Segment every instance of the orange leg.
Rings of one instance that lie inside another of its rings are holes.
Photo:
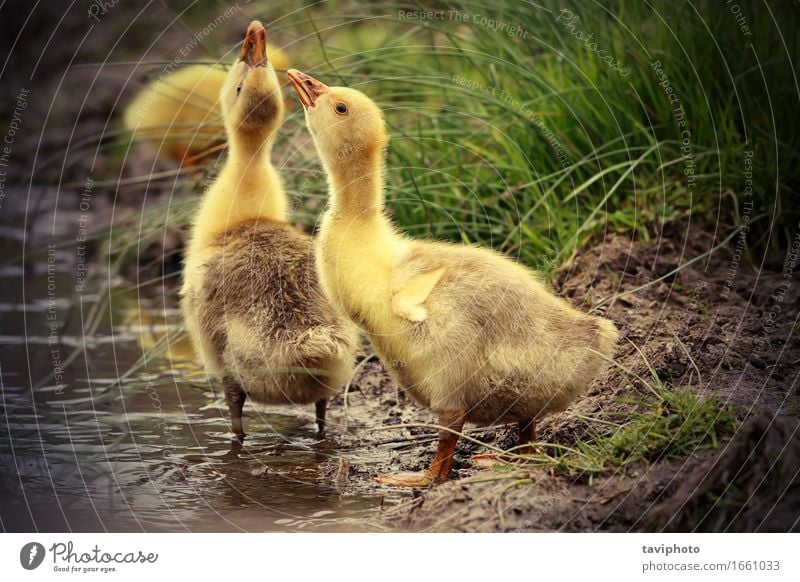
[[[532,443],[536,442],[535,418],[528,421],[518,421],[519,434],[517,444],[520,448],[515,449],[514,453],[519,454],[530,454],[534,452],[535,448]],[[483,467],[491,467],[498,463],[507,463],[511,462],[515,459],[509,455],[505,455],[496,453],[473,455],[471,459],[476,466]]]
[[[451,430],[440,430],[437,451],[428,470],[424,473],[402,473],[394,475],[382,475],[377,478],[378,483],[396,487],[424,487],[434,483],[440,483],[446,481],[452,468],[454,453],[459,436],[450,431],[461,432],[465,421],[465,413],[460,411],[441,412],[439,419],[439,424]]]
[[[181,166],[186,168],[190,168],[198,164],[193,160],[191,151],[188,147],[182,144],[175,144],[173,150],[174,148],[174,155],[176,160],[178,160]]]
[[[536,434],[535,419],[531,419],[529,422],[520,421],[518,424],[519,432],[518,442],[517,444],[522,446],[515,451],[520,454],[529,454],[533,453],[535,448],[532,443],[536,442]]]

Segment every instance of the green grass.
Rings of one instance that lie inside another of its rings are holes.
[[[691,216],[691,221],[724,235],[740,224],[745,207],[745,151],[753,151],[753,191],[748,240],[752,246],[780,245],[800,217],[788,195],[800,185],[800,114],[796,62],[800,62],[800,40],[792,28],[796,10],[786,2],[766,7],[740,2],[752,34],[746,37],[728,8],[710,0],[689,4],[661,1],[620,0],[603,3],[576,3],[475,0],[437,3],[444,19],[413,21],[399,16],[414,3],[333,1],[296,12],[288,2],[251,2],[243,11],[271,22],[270,37],[287,51],[294,66],[310,72],[329,84],[347,84],[365,91],[383,107],[392,133],[387,176],[388,203],[396,219],[410,235],[476,242],[496,248],[544,270],[559,266],[576,249],[608,232],[634,232],[646,239],[674,218]],[[291,193],[301,192],[302,200],[298,221],[313,225],[323,204],[326,188],[323,175],[308,181],[318,163],[298,106],[294,108],[281,131],[275,157]],[[574,35],[580,31],[628,70],[626,77],[610,67]],[[659,61],[687,124],[682,128],[652,62]],[[519,28],[526,37],[508,35],[472,21],[477,15]],[[563,7],[580,18],[571,29],[558,19]],[[177,182],[178,194],[190,194],[197,186],[191,179]],[[171,225],[187,223],[186,214],[166,217]],[[688,130],[689,147],[681,149],[682,129]],[[152,215],[163,221],[163,209],[155,209]],[[240,32],[232,29],[228,37],[235,40]],[[466,21],[451,18],[457,11]]]
[[[653,390],[654,397],[636,403],[635,413],[628,409],[623,416],[628,420],[619,425],[607,421],[591,423],[592,429],[598,433],[569,447],[550,443],[539,443],[540,451],[532,454],[520,454],[517,459],[526,466],[552,470],[573,478],[590,479],[599,474],[620,470],[637,463],[655,463],[672,458],[687,457],[701,450],[717,448],[721,440],[732,435],[739,424],[732,408],[720,404],[717,400],[700,396],[693,388],[671,388],[661,386]],[[518,464],[498,468],[520,468]]]

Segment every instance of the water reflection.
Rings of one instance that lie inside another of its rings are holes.
[[[0,415],[0,494],[5,499],[0,515],[4,529],[14,531],[292,531],[296,530],[369,531],[382,499],[372,488],[338,490],[330,472],[346,457],[365,464],[381,461],[379,453],[358,449],[358,439],[339,425],[325,441],[318,441],[312,415],[304,409],[287,407],[252,408],[248,410],[248,442],[235,456],[229,453],[229,426],[221,386],[198,373],[188,342],[180,337],[178,312],[131,292],[76,296],[68,259],[50,269],[34,268],[21,280],[18,268],[0,268],[0,383],[3,409]],[[2,260],[17,257],[21,249],[18,242],[6,240],[2,247]]]

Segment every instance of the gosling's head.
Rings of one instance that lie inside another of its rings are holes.
[[[369,97],[354,89],[342,87],[329,87],[310,76],[295,69],[289,69],[287,74],[304,107],[307,125],[323,162],[330,168],[342,167],[356,163],[381,158],[388,143],[388,136],[381,110]]]
[[[241,138],[254,144],[264,143],[278,128],[283,120],[284,107],[279,83],[274,69],[267,59],[266,50],[267,29],[258,21],[252,21],[248,27],[239,56],[229,71],[221,92],[222,109],[227,133],[231,137]]]

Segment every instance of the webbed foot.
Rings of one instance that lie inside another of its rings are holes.
[[[427,472],[416,473],[410,472],[400,473],[392,475],[380,475],[375,479],[379,484],[395,487],[428,487],[433,481],[431,475]]]

